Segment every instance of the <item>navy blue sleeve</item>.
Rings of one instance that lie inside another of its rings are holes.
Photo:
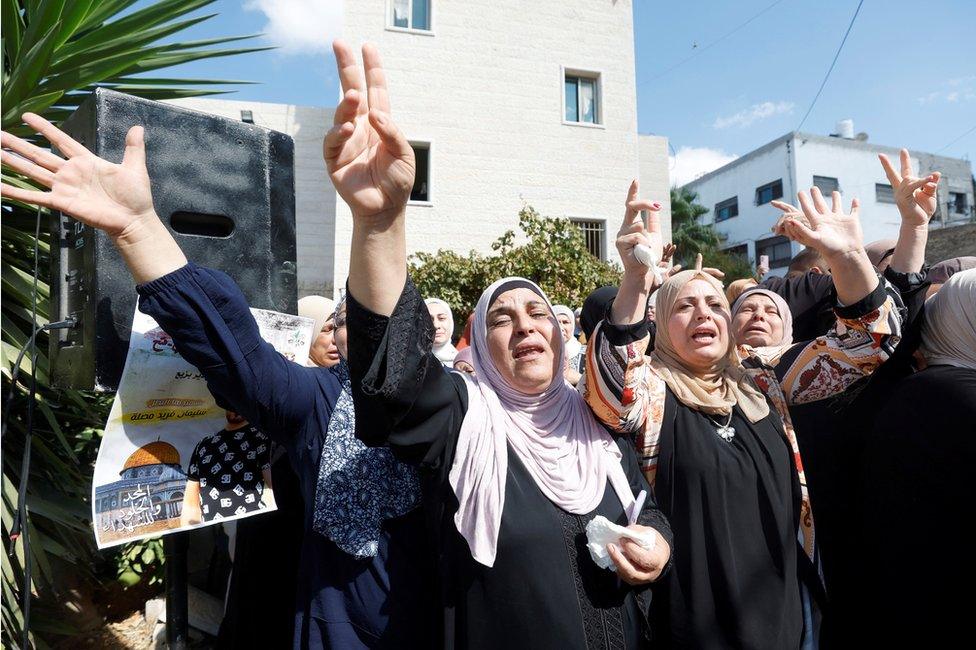
[[[241,414],[250,422],[292,451],[296,445],[305,445],[304,439],[317,420],[328,421],[328,415],[317,411],[330,409],[316,373],[327,372],[317,368],[307,368],[287,360],[262,338],[244,295],[234,281],[226,273],[190,264],[151,282],[138,286],[140,310],[154,318],[173,339],[180,354],[203,374],[211,391],[220,403]]]
[[[360,304],[351,293],[347,293],[347,316],[349,363],[356,417],[356,436],[368,446],[388,446],[400,461],[420,466],[446,480],[453,458],[454,448],[467,405],[466,389],[459,373],[448,371],[432,353],[433,327],[425,303],[409,277],[391,317],[378,316]]]

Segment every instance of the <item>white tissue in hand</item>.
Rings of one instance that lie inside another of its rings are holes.
[[[603,516],[597,516],[586,525],[587,540],[587,547],[594,562],[600,567],[605,569],[614,570],[615,566],[607,548],[608,544],[616,544],[619,548],[621,538],[626,537],[636,542],[644,549],[651,550],[655,547],[657,536],[653,530],[638,532],[613,523]]]
[[[634,257],[641,263],[651,269],[654,273],[655,279],[658,284],[662,281],[661,270],[658,265],[661,261],[650,247],[642,244],[636,244],[633,250]]]

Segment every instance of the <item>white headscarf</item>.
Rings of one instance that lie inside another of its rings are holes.
[[[578,356],[582,350],[582,346],[576,338],[571,333],[568,341],[564,341],[566,352],[566,358],[571,360]],[[569,318],[573,326],[573,331],[575,331],[576,319],[575,313],[568,306],[562,305],[553,305],[552,309],[555,315],[564,314]]]
[[[460,430],[449,480],[460,505],[453,519],[476,561],[489,567],[494,565],[501,519],[505,503],[508,448],[517,456],[544,495],[557,506],[571,513],[585,514],[593,511],[602,501],[608,479],[628,514],[634,503],[634,497],[622,467],[620,450],[605,429],[597,422],[580,394],[557,371],[549,388],[538,394],[525,394],[513,388],[505,381],[492,359],[487,343],[487,313],[495,296],[511,288],[528,287],[549,305],[548,299],[536,284],[521,278],[507,278],[498,281],[485,290],[477,305],[471,332],[472,363],[477,376],[463,375],[468,392],[468,407]],[[564,357],[563,345],[553,351],[559,356],[556,368],[561,368]]]
[[[424,300],[426,305],[437,304],[443,306],[447,311],[449,320],[445,326],[448,333],[448,338],[447,342],[439,346],[434,346],[433,351],[434,355],[446,366],[451,368],[458,351],[451,343],[451,338],[453,335],[454,326],[453,313],[449,305],[446,301],[436,298],[429,298]]]
[[[920,349],[929,365],[947,365],[972,369],[976,370],[976,268],[956,273],[943,284],[940,290],[926,301],[924,320],[921,334],[922,340]]]
[[[333,314],[335,310],[335,305],[334,301],[325,297],[316,295],[309,295],[298,300],[298,315],[304,317],[310,318],[314,320],[312,340],[313,344],[327,321]],[[309,358],[307,365],[312,366],[317,365]]]

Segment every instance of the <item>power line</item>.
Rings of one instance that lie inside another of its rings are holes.
[[[777,0],[766,7],[732,30],[728,32],[716,40],[703,47],[698,49],[689,56],[661,72],[655,76],[641,82],[641,85],[654,81],[668,74],[672,71],[688,62],[740,30],[782,2],[784,0]]]
[[[860,0],[848,27],[837,51],[834,56],[833,60],[811,104],[796,130],[800,130],[813,109],[823,90],[836,63],[850,33],[860,10],[864,0]]]
[[[965,132],[937,151],[935,153],[940,153],[945,150],[957,142],[961,140],[976,130],[976,126],[974,126]]]

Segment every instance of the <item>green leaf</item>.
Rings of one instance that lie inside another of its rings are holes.
[[[27,112],[41,113],[51,106],[57,103],[59,99],[63,96],[63,91],[55,91],[34,96],[19,104],[15,104],[3,114],[2,121],[5,129],[8,124],[14,124],[19,123],[22,115]]]
[[[63,56],[68,57],[127,38],[139,37],[152,32],[155,27],[213,2],[215,0],[163,0],[112,22],[103,24],[68,44],[63,50]],[[163,36],[157,36],[149,41],[154,40]],[[199,23],[199,18],[193,21]]]
[[[141,555],[141,560],[143,564],[148,565],[152,564],[156,558],[154,550],[151,548],[147,548]]]
[[[58,24],[53,24],[40,40],[30,48],[22,60],[14,67],[10,78],[2,94],[2,103],[9,108],[17,109],[19,115],[19,104],[27,97],[29,92],[35,92],[39,81],[44,77],[55,46],[58,30]]]
[[[130,6],[138,0],[99,0],[94,9],[83,21],[79,27],[77,32],[83,33],[102,24],[106,20],[125,11]]]
[[[18,0],[2,0],[0,7],[0,19],[3,25],[4,52],[8,61],[18,61],[24,27]],[[6,85],[6,78],[3,83]]]
[[[51,29],[58,31],[59,18],[66,0],[44,0],[28,7],[28,19],[26,23],[26,30],[23,40],[22,48],[32,49],[36,43],[40,42]]]
[[[137,77],[124,76],[122,77],[116,77],[105,80],[104,84],[134,84],[146,86],[161,86],[212,85],[224,85],[253,84],[257,82],[234,80],[189,79]]]
[[[90,12],[95,0],[71,0],[61,14],[61,27],[57,41],[57,47],[59,48],[63,45],[73,36]]]
[[[102,56],[104,53],[121,51],[134,52],[155,41],[195,25],[216,15],[212,14],[148,30],[122,34],[113,38],[104,33],[109,28],[97,29],[84,38],[74,42],[58,51],[51,69],[52,74],[64,71],[88,60]]]
[[[163,54],[150,57],[121,72],[125,74],[136,74],[166,67],[174,66],[193,61],[219,57],[238,55],[275,49],[271,47],[256,47],[249,48],[209,51],[197,51],[178,54]]]
[[[116,578],[124,587],[131,587],[139,583],[142,579],[140,575],[131,570],[126,570]]]

